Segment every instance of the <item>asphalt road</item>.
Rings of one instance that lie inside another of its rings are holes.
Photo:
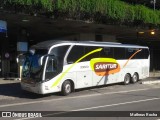
[[[156,115],[160,116],[160,84],[147,85],[139,84],[139,83],[128,85],[127,86],[119,84],[102,87],[87,89],[79,90],[73,93],[68,96],[62,96],[58,93],[46,95],[45,96],[29,93],[23,93],[20,89],[19,83],[13,83],[9,84],[0,85],[0,94],[8,98],[0,98],[0,111],[14,111],[18,113],[25,113],[25,111],[40,111],[42,114],[42,118],[36,118],[36,120],[43,119],[53,119],[57,119],[61,120],[65,119],[69,120],[80,119],[90,120],[91,119],[97,120],[101,119],[110,120],[147,120],[156,120],[160,119],[160,117],[156,117]],[[34,118],[16,118],[16,113],[14,118],[0,118],[5,120],[12,119],[18,120],[30,119]],[[154,114],[149,114],[155,117],[142,116],[148,114],[148,112]],[[134,114],[139,116],[137,117],[128,117]],[[4,87],[6,90],[4,93]],[[77,110],[79,112],[73,112]],[[7,85],[10,86],[6,88]]]

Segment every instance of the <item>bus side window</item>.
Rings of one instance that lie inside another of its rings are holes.
[[[126,58],[129,59],[135,52],[139,50],[140,49],[134,48],[126,48]],[[138,57],[137,54],[139,53],[135,54],[132,58],[132,59],[136,59]]]
[[[117,59],[121,60],[126,59],[125,50],[125,48],[117,47],[115,47],[114,50],[114,58]]]
[[[84,46],[73,46],[73,47],[70,52],[67,58],[68,65],[69,64],[71,64],[75,62],[83,56],[84,56],[85,52],[84,54]],[[81,62],[84,60],[79,61]]]
[[[135,59],[144,59],[145,58],[144,55],[145,57],[144,53],[145,55],[145,50],[140,48],[135,51],[135,52],[139,50],[142,50],[135,55]]]
[[[114,49],[111,47],[104,47],[100,53],[100,57],[103,58],[114,58]]]
[[[63,69],[64,58],[68,49],[70,46],[68,45],[63,45],[65,46],[60,46],[53,48],[52,49],[49,54],[54,55],[55,56],[57,60],[57,64],[58,68],[57,68],[60,73]]]
[[[99,52],[95,52],[95,53],[89,55],[83,60],[88,61],[89,61],[94,58],[99,58]],[[85,49],[85,54],[87,54],[94,50],[98,49],[99,48],[101,47],[91,46],[86,46]]]
[[[46,70],[46,72],[56,72],[57,70],[57,64],[56,60],[51,57],[49,57],[48,60]]]
[[[141,48],[128,48],[128,49],[126,49],[126,56],[127,58],[131,57],[134,53],[135,55],[132,57],[132,59],[144,59],[145,58],[145,55],[144,55],[145,54],[145,49],[141,49]],[[138,50],[141,50],[140,52],[136,53]],[[136,53],[136,54],[135,53]]]

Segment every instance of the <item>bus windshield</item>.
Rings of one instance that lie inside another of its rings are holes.
[[[44,55],[45,54],[47,54],[47,50],[42,50],[43,49],[39,50],[35,50],[34,53],[30,52],[31,53],[26,54],[25,59],[22,70],[22,77],[25,78],[32,78],[36,79],[37,77],[37,79],[41,78],[42,73],[43,69],[43,65],[40,65],[39,62],[40,57]]]

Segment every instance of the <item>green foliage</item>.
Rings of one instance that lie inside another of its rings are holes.
[[[136,20],[143,21],[143,23],[160,24],[160,11],[157,10],[155,11],[146,7],[142,5],[130,5],[126,3],[119,0],[3,0],[5,5],[7,2],[5,1],[7,1],[12,4],[17,5],[36,6],[40,6],[40,10],[43,10],[51,12],[55,10],[55,9],[60,12],[67,13],[68,16],[69,14],[69,17],[73,17],[76,15],[82,15],[86,14],[92,16],[92,17],[98,14],[100,16],[106,17],[107,19],[105,20],[112,20],[117,21],[121,23],[129,22],[133,22]]]
[[[53,0],[2,0],[5,1],[6,4],[7,2],[13,5],[17,5],[18,7],[18,5],[29,6],[41,6],[43,10],[44,9],[50,11],[52,11],[54,7],[54,3]]]
[[[69,14],[81,13],[85,12],[90,14],[94,14],[99,13],[104,16],[108,17],[107,18],[116,20],[120,22],[126,22],[124,21],[133,22],[136,20],[139,20],[144,22],[145,23],[160,24],[160,11],[154,11],[142,5],[130,5],[124,2],[117,0],[58,0],[58,10],[69,12]]]

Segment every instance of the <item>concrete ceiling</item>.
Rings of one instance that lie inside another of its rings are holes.
[[[160,32],[158,29],[153,31],[155,31],[155,35],[151,35],[150,32],[152,31],[147,28],[130,27],[119,25],[108,25],[92,23],[88,21],[70,20],[64,20],[58,19],[60,20],[55,20],[51,18],[47,18],[42,16],[33,16],[21,14],[17,14],[2,12],[0,12],[0,19],[3,20],[7,21],[8,25],[8,32],[9,36],[19,35],[18,34],[20,29],[23,28],[27,29],[28,35],[30,39],[34,41],[38,41],[54,39],[69,35],[83,33],[88,33],[103,34],[114,35],[118,37],[116,38],[129,39],[137,39],[137,37],[140,39],[147,41],[147,42],[160,41]],[[138,34],[138,36],[137,36],[137,32],[145,32],[142,34]]]

